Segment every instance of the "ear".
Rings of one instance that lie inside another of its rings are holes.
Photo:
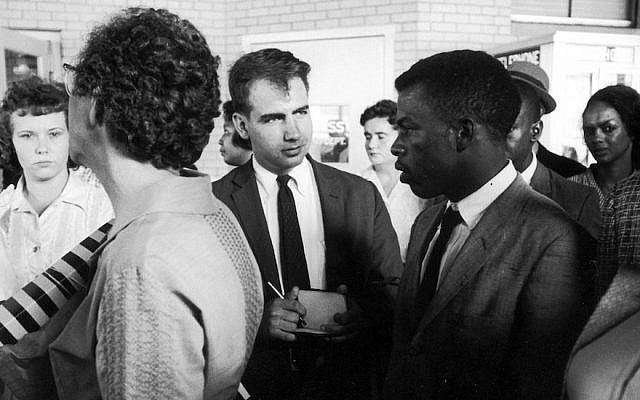
[[[98,107],[97,101],[94,97],[90,97],[89,112],[89,126],[92,127],[96,127],[98,124],[98,111],[97,107]]]
[[[531,142],[536,142],[540,139],[542,132],[543,127],[543,123],[541,120],[532,125],[531,130]]]
[[[237,112],[235,112],[232,117],[233,124],[240,137],[244,139],[249,139],[248,130],[248,122],[247,118],[243,115]]]
[[[459,126],[455,128],[456,151],[461,152],[470,146],[476,134],[476,126],[475,122],[470,119],[463,119],[459,121]]]

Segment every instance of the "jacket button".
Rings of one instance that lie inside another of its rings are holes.
[[[408,354],[411,356],[415,356],[421,353],[422,351],[421,347],[416,345],[413,345],[409,347]]]

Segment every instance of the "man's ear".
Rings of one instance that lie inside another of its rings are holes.
[[[460,152],[464,150],[469,147],[473,140],[476,133],[476,124],[470,119],[463,119],[459,121],[459,125],[456,129],[456,151]]]
[[[103,111],[104,113],[103,107],[99,104],[97,99],[93,97],[90,97],[89,112],[89,126],[93,128],[97,126],[101,122]]]
[[[247,118],[243,115],[237,112],[235,112],[232,117],[233,124],[240,137],[244,139],[249,139],[248,130],[248,123]]]
[[[540,120],[538,121],[532,125],[531,130],[531,142],[537,142],[540,138],[542,133],[543,127],[543,122]]]

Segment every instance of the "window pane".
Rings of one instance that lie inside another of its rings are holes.
[[[512,0],[512,14],[520,14],[546,16],[568,17],[569,4],[569,0]]]
[[[598,0],[573,0],[572,11],[572,17],[611,19],[617,19],[624,20],[629,19],[629,0],[610,0],[606,1]]]
[[[20,53],[5,49],[6,80],[7,86],[12,82],[30,77],[37,74],[37,58],[36,56]]]

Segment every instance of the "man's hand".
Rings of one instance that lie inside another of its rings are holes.
[[[263,316],[263,320],[261,324],[261,328],[269,338],[286,341],[296,341],[295,333],[298,323],[300,317],[306,315],[306,308],[297,300],[299,289],[296,285],[286,295],[285,299],[276,298],[266,307]]]
[[[328,324],[323,326],[322,329],[336,336],[327,337],[327,341],[338,343],[347,341],[352,339],[369,324],[364,318],[362,308],[355,303],[347,298],[348,302],[348,310],[343,313],[335,313],[334,318],[335,324]],[[337,292],[346,295],[347,297],[348,289],[346,285],[341,285],[337,288]]]

